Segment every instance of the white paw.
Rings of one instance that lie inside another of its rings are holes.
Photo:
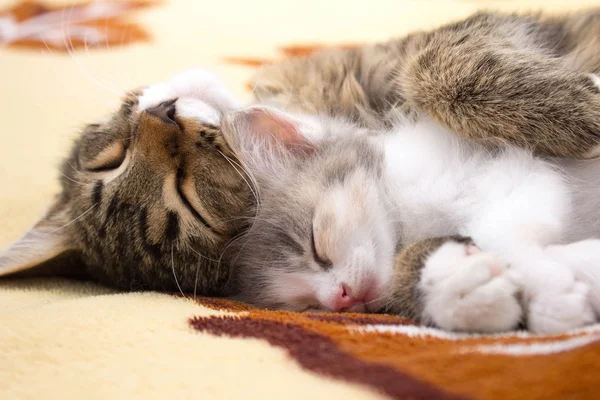
[[[195,68],[174,76],[169,84],[177,95],[181,97],[189,97],[202,100],[214,107],[220,112],[224,112],[239,107],[240,105],[231,92],[226,87],[222,81],[216,74],[199,68]]]
[[[547,334],[558,333],[590,324],[595,322],[595,314],[589,301],[589,288],[587,284],[580,282],[575,282],[571,287],[560,292],[546,291],[532,298],[528,305],[528,314],[527,319],[528,329],[536,333],[542,333]]]
[[[573,272],[575,279],[588,285],[589,289],[588,299],[597,316],[600,317],[600,240],[594,239],[590,239],[565,245],[548,246],[545,251],[551,257],[556,261],[565,265]]]
[[[426,321],[430,321],[442,329],[462,331],[485,332],[498,332],[514,329],[522,318],[522,309],[516,295],[520,288],[520,279],[517,273],[495,253],[481,252],[475,246],[452,242],[443,245],[428,258],[423,268],[419,287],[426,297],[423,314]]]
[[[144,89],[142,94],[139,98],[139,109],[144,110],[156,106],[162,102],[170,99],[177,98],[181,100],[196,100],[196,107],[213,109],[213,112],[220,114],[239,107],[240,105],[233,95],[224,85],[217,75],[201,69],[192,69],[174,76],[168,83],[157,83],[149,86]],[[204,105],[198,105],[198,101],[204,103]]]
[[[533,293],[528,305],[528,326],[530,330],[539,333],[557,333],[584,326],[596,322],[600,313],[600,241],[593,239],[568,244],[547,246],[544,254],[574,275],[571,283],[562,286],[546,284]]]

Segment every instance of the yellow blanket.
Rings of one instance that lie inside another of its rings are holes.
[[[37,280],[0,280],[0,399],[50,398],[289,398],[399,398],[437,398],[526,399],[599,398],[600,325],[552,338],[519,334],[491,337],[457,335],[417,327],[395,317],[367,315],[301,314],[267,312],[212,299],[190,299],[171,294],[145,293],[117,293],[101,286],[56,279]],[[115,108],[123,90],[167,78],[194,65],[218,72],[238,96],[248,99],[244,84],[254,70],[226,62],[232,58],[267,59],[279,57],[278,49],[289,45],[357,43],[382,40],[467,16],[478,9],[567,11],[598,4],[598,0],[479,0],[383,0],[221,1],[169,0],[140,8],[138,2],[119,7],[117,15],[81,21],[77,8],[52,0],[29,4],[0,0],[0,108],[2,141],[0,148],[0,246],[14,240],[39,216],[58,189],[56,167],[78,128]],[[28,36],[26,30],[41,23],[35,17],[51,13],[45,43]],[[106,13],[113,9],[95,5],[95,12]],[[73,44],[72,55],[64,51]]]

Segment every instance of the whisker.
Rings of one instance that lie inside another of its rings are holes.
[[[209,261],[215,262],[219,261],[218,260],[207,257],[195,250],[192,246],[188,244],[188,246],[189,250],[190,250],[196,254],[201,258],[203,258]]]
[[[68,176],[61,171],[59,171],[60,174],[67,179],[79,185],[83,186],[87,186],[89,184],[81,182],[74,179]]]
[[[127,34],[131,31],[129,29],[131,24],[128,20],[126,23],[125,29],[123,29],[123,34],[122,34],[120,47],[123,48],[125,39]],[[131,78],[125,69],[121,69],[121,71],[124,75],[126,82],[131,82],[132,80]]]
[[[229,248],[230,247],[238,241],[245,237],[247,237],[242,233],[240,233],[228,241],[220,255],[220,256],[217,262],[217,269],[220,269],[223,256],[224,256]]]
[[[196,298],[197,292],[197,287],[198,277],[200,266],[200,258],[198,258],[198,262],[196,268],[195,278],[194,285],[194,298]]]
[[[92,99],[96,101],[97,104],[108,105],[113,105],[113,102],[108,100],[108,97],[103,97],[96,94],[91,93],[87,92],[84,96],[73,93],[73,81],[66,80],[62,76],[58,71],[55,66],[51,67],[55,78],[63,85],[61,86],[68,88],[71,93],[67,93],[68,97],[73,98],[79,100],[88,100]],[[45,54],[47,51],[50,55],[54,55],[54,53],[48,44],[43,36],[40,36],[40,39],[45,46],[46,50],[42,49],[42,54]]]
[[[119,88],[124,85],[117,83],[119,82],[114,82],[110,80],[110,76],[105,70],[99,69],[101,70],[96,70],[96,76],[100,79],[102,76],[102,82],[113,85],[120,91],[123,91]],[[91,55],[88,44],[88,32],[86,32],[83,39],[84,45],[84,51],[89,58]],[[107,35],[109,34],[105,31],[105,37],[108,41]],[[126,94],[130,92],[125,91]],[[105,19],[108,20],[108,18]],[[92,70],[92,68],[89,69]]]
[[[178,281],[175,270],[174,255],[174,243],[173,241],[171,248],[171,258],[172,270],[175,281],[179,290],[183,297],[186,297]]]
[[[69,9],[69,14],[66,21],[64,19],[66,12],[66,8],[63,12],[62,16],[62,20],[63,42],[67,51],[71,58],[75,63],[80,70],[82,74],[88,78],[97,85],[102,88],[116,95],[120,95],[120,93],[113,88],[107,86],[103,84],[97,79],[89,74],[81,64],[76,56],[74,46],[70,34],[70,30],[68,25],[70,22],[74,8],[76,6],[72,5]],[[67,43],[67,36],[70,39]],[[65,27],[67,28],[65,31]]]
[[[49,232],[48,234],[52,234],[65,228],[69,226],[83,217],[87,214],[100,203],[95,203],[95,204],[81,214],[77,217],[68,223],[56,229]]]
[[[364,302],[364,305],[373,304],[371,303],[377,302],[386,298],[388,296],[386,292],[379,297],[367,302]]]
[[[224,153],[219,150],[217,150],[222,157],[234,168],[239,175],[244,181],[252,193],[254,197],[257,204],[258,206],[259,204],[259,198],[254,188],[254,185],[251,185],[243,174],[236,167],[231,159],[224,154]]]

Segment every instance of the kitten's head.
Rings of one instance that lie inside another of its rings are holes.
[[[36,267],[68,266],[71,273],[83,272],[105,283],[125,289],[194,290],[206,294],[221,293],[229,274],[228,268],[218,262],[224,246],[241,228],[241,217],[254,202],[249,188],[233,154],[221,135],[219,126],[223,114],[238,105],[211,74],[195,70],[177,76],[167,84],[157,84],[127,96],[119,109],[106,121],[85,127],[62,166],[61,191],[45,215],[18,241],[0,256],[0,275],[41,269]]]
[[[360,311],[377,309],[386,284],[390,281],[395,243],[394,223],[387,218],[386,197],[382,183],[383,153],[381,148],[364,136],[357,134],[357,128],[334,120],[292,116],[265,107],[253,107],[229,114],[223,122],[223,132],[258,189],[259,203],[253,223],[246,234],[232,247],[230,256],[236,285],[240,299],[259,306],[301,311],[309,308],[341,311]]]

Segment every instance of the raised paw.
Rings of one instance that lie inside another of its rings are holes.
[[[471,244],[448,242],[443,245],[428,258],[423,268],[419,286],[425,298],[423,314],[425,320],[443,329],[459,331],[484,332],[498,332],[514,329],[522,319],[522,308],[517,297],[520,286],[520,278],[514,270],[495,253],[483,252]]]

